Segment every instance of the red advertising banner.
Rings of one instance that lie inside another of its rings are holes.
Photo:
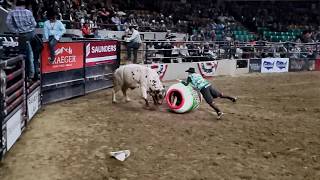
[[[315,69],[316,71],[320,71],[320,59],[317,59],[315,63]]]
[[[55,55],[55,59],[52,65],[49,61],[50,55],[49,50],[48,43],[44,43],[44,48],[42,52],[42,73],[48,73],[55,72],[64,71],[83,68],[83,43],[58,43],[56,46]]]
[[[86,56],[85,60],[86,64],[85,63],[86,67],[94,66],[100,64],[112,64],[116,62],[117,58],[117,41],[101,41],[99,42],[90,42],[86,44]]]

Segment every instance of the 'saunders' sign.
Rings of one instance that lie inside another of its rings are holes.
[[[86,44],[86,64],[84,65],[88,66],[86,67],[93,66],[100,64],[112,64],[116,62],[117,58],[117,41],[103,41],[101,42],[90,42]]]

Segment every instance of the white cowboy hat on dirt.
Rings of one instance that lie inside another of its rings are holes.
[[[117,160],[124,161],[126,159],[130,156],[130,151],[128,150],[121,150],[123,151],[110,152],[110,156],[111,156],[117,159]]]

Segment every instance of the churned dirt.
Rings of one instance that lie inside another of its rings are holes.
[[[45,106],[32,122],[21,138],[6,156],[0,166],[0,180],[7,180],[105,180],[147,180],[170,179],[184,180],[217,179],[289,179],[319,179],[320,175],[320,72],[304,72],[302,73],[268,74],[253,74],[236,77],[217,77],[213,81],[216,86],[225,93],[238,96],[240,100],[236,104],[223,100],[217,100],[219,106],[227,113],[223,120],[218,121],[209,106],[203,102],[200,109],[187,114],[180,115],[167,112],[165,105],[154,111],[143,109],[143,101],[135,94],[136,90],[130,92],[132,102],[111,104],[111,90],[106,90],[91,94],[87,96]],[[131,156],[123,162],[110,158],[108,152],[127,149],[131,151]]]

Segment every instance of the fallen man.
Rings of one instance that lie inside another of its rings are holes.
[[[191,84],[191,85],[199,91],[200,91],[202,95],[205,100],[216,112],[218,116],[217,118],[219,121],[224,114],[218,107],[214,101],[212,101],[216,98],[225,98],[231,100],[232,102],[236,102],[238,98],[225,95],[214,88],[212,87],[211,83],[204,79],[201,75],[196,73],[194,68],[189,68],[189,69],[185,71],[188,72],[188,77],[186,82],[182,81],[180,82],[183,83],[186,87],[190,82]]]

